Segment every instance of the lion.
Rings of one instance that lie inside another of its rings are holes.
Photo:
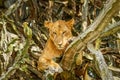
[[[44,48],[42,53],[39,58],[38,63],[38,70],[44,71],[45,70],[55,70],[52,72],[62,72],[62,69],[59,64],[54,61],[54,59],[61,56],[61,54],[62,56],[66,48],[69,44],[70,39],[73,37],[71,30],[72,30],[74,23],[74,19],[72,19],[68,21],[60,20],[55,21],[57,22],[52,22],[46,21],[44,22],[44,26],[48,28],[49,30],[49,37]]]

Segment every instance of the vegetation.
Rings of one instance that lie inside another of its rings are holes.
[[[120,24],[120,0],[0,0],[0,56],[0,80],[56,80],[82,80],[80,79],[87,80],[120,80]],[[44,26],[44,21],[55,21],[61,19],[66,21],[72,18],[75,19],[75,23],[74,28],[72,32],[75,37],[65,51],[63,56],[59,60],[59,65],[65,70],[61,73],[57,73],[54,75],[45,75],[44,72],[37,71],[37,62],[40,55],[49,36],[48,31]]]

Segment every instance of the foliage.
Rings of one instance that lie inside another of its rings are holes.
[[[15,80],[13,79],[22,80],[43,80],[47,79],[52,80],[82,80],[80,79],[89,80],[93,80],[91,79],[98,80],[111,80],[114,78],[115,80],[120,79],[119,72],[120,74],[120,17],[120,0],[5,0],[1,0],[0,3],[0,39],[0,80]],[[38,58],[40,55],[42,51],[49,36],[48,34],[48,30],[43,25],[45,20],[51,21],[55,21],[60,19],[67,20],[72,19],[70,18],[75,18],[75,23],[73,31],[72,31],[74,36],[76,37],[68,47],[65,52],[65,53],[62,58],[60,64],[64,70],[63,72],[59,74],[57,72],[54,76],[50,75],[46,76],[43,72],[38,71],[36,67]]]

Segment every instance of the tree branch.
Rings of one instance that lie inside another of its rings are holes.
[[[120,2],[119,4],[120,0],[111,0],[108,2],[109,3],[105,5],[102,11],[99,16],[95,19],[94,23],[90,25],[88,29],[83,33],[76,38],[78,39],[76,39],[70,44],[66,50],[62,60],[61,63],[60,63],[63,68],[63,69],[67,70],[71,70],[74,59],[74,55],[75,56],[77,51],[80,51],[84,49],[85,48],[87,43],[90,42],[94,41],[95,39],[99,37],[101,33],[108,24],[114,14],[120,10]]]
[[[102,79],[103,80],[114,80],[111,72],[108,68],[107,64],[106,64],[103,56],[100,50],[95,50],[92,44],[88,44],[87,47],[91,53],[92,54],[96,55],[95,56],[95,62],[94,60],[95,65],[94,63],[95,67],[99,73]]]

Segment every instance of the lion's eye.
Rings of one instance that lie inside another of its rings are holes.
[[[55,35],[58,33],[54,32],[52,33]]]
[[[65,31],[61,34],[65,34],[67,32]]]

